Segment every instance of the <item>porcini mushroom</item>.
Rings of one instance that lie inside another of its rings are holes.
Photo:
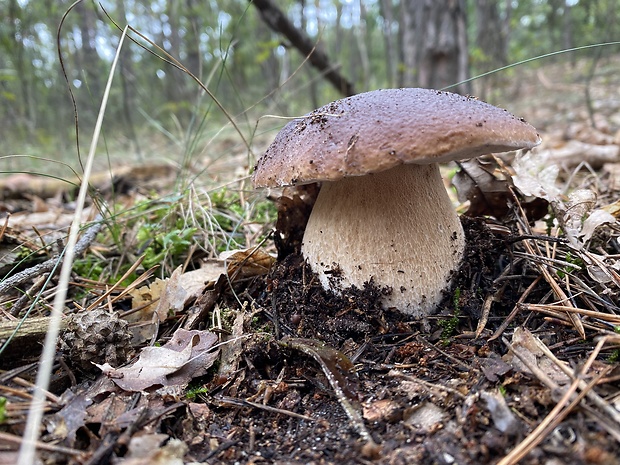
[[[408,88],[372,91],[335,101],[287,124],[258,161],[253,176],[254,187],[276,187],[321,182],[322,186],[306,227],[301,252],[318,276],[324,288],[338,291],[352,285],[361,287],[372,278],[377,286],[393,288],[391,294],[385,297],[384,305],[416,317],[426,316],[434,311],[462,259],[465,245],[463,229],[442,181],[438,163],[533,147],[540,143],[540,137],[533,127],[506,111],[473,98],[434,90]]]

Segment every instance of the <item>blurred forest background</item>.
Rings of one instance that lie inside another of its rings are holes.
[[[75,157],[74,109],[67,89],[70,85],[76,99],[81,133],[86,141],[94,123],[121,31],[114,24],[131,26],[175,57],[208,87],[251,138],[259,116],[268,114],[286,116],[302,114],[344,95],[385,87],[418,86],[441,88],[506,65],[559,50],[620,39],[620,8],[616,0],[258,0],[253,3],[242,0],[124,0],[82,1],[66,16],[58,37],[68,83],[62,74],[57,45],[57,30],[72,1],[0,0],[0,155],[27,154],[52,158]],[[226,116],[188,75],[156,56],[162,52],[132,33],[138,43],[125,42],[105,119],[106,150],[137,162],[165,152],[203,152],[208,149],[196,140],[209,139],[224,127]],[[560,62],[583,69],[565,77],[570,82],[592,78],[598,66],[615,59],[620,48],[614,45],[558,55],[504,71],[450,89],[472,94],[515,111],[510,103],[523,97],[514,91],[525,70]],[[14,157],[0,166],[2,172],[19,170],[21,159]],[[266,132],[285,122],[272,119],[263,126]],[[311,55],[302,51],[309,43]],[[510,84],[512,94],[504,92]]]

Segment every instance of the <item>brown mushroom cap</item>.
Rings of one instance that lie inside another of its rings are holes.
[[[405,163],[423,164],[470,158],[485,154],[534,147],[541,142],[535,128],[506,111],[473,98],[447,92],[414,88],[403,88],[372,91],[335,101],[287,124],[257,163],[253,177],[255,187],[271,187],[301,184],[318,181],[334,181],[345,177],[380,172]]]

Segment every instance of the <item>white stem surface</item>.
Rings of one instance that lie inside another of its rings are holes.
[[[326,289],[337,291],[353,285],[360,288],[372,278],[379,287],[390,286],[393,293],[385,297],[384,306],[397,308],[403,313],[417,317],[427,316],[435,311],[443,296],[442,292],[450,287],[451,274],[458,268],[466,245],[462,226],[443,184],[438,164],[422,165],[409,164],[382,172],[358,177],[351,177],[335,182],[324,182],[309,220],[303,239],[302,252]]]

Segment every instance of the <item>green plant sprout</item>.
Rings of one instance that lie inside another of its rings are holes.
[[[191,386],[192,385],[188,386],[187,390],[185,394],[185,398],[190,401],[195,401],[197,397],[201,395],[202,394],[208,394],[209,390],[206,386],[201,385]]]
[[[461,289],[457,287],[454,292],[452,302],[453,302],[454,310],[453,316],[449,318],[441,320],[440,319],[438,323],[442,330],[441,338],[444,345],[449,345],[449,340],[455,333],[457,329],[459,321],[459,317],[461,314],[460,305]]]
[[[6,422],[7,418],[7,398],[5,397],[0,397],[0,424],[4,424]]]

